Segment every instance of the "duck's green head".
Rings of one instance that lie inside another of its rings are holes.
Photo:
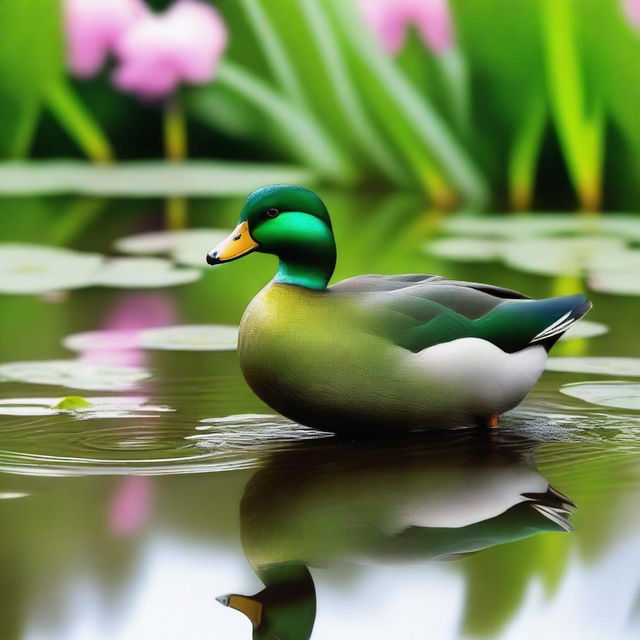
[[[277,282],[302,286],[314,289],[324,289],[333,273],[336,257],[335,241],[328,212],[322,200],[312,191],[295,185],[270,185],[258,189],[249,195],[243,206],[237,226],[231,234],[207,254],[207,261],[211,266],[234,260],[255,251],[277,255],[280,260],[280,266],[276,278]]]
[[[264,590],[253,596],[245,596],[233,594],[217,597],[219,603],[244,613],[249,619],[253,628],[252,640],[308,640],[312,633],[316,615],[316,597],[314,583],[306,566],[298,563],[288,563],[265,568],[259,571],[260,576],[267,586]]]

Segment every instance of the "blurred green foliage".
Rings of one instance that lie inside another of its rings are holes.
[[[640,33],[626,19],[619,0],[451,0],[457,43],[453,49],[436,56],[413,34],[397,57],[386,54],[360,19],[354,3],[343,0],[219,0],[214,3],[223,16],[230,32],[230,44],[214,80],[207,86],[183,89],[192,157],[295,161],[311,169],[323,180],[340,186],[373,185],[425,192],[436,206],[451,206],[531,208],[636,209],[640,191],[640,132],[636,114],[640,98]],[[163,155],[159,105],[142,104],[112,89],[108,70],[90,82],[63,83],[61,21],[57,13],[61,0],[0,0],[0,118],[2,130],[0,153],[4,158],[66,156],[83,154],[95,160],[109,160],[112,145],[118,158],[144,158]],[[171,3],[155,0],[149,3],[160,11]],[[36,127],[45,99],[49,108]]]

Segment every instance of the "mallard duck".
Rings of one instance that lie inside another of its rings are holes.
[[[548,349],[592,306],[582,294],[534,300],[521,293],[494,285],[450,280],[442,276],[419,274],[391,275],[359,275],[328,286],[336,261],[336,246],[329,213],[320,197],[308,189],[290,185],[270,185],[256,190],[246,199],[235,231],[206,255],[210,266],[229,262],[256,251],[277,255],[280,264],[274,279],[249,303],[240,325],[238,348],[241,368],[250,387],[267,405],[294,421],[323,431],[344,432],[386,430],[406,431],[478,423],[497,426],[499,415],[521,403],[544,370]]]
[[[344,563],[383,565],[455,559],[481,550],[547,532],[571,531],[570,517],[576,504],[552,487],[535,468],[531,451],[537,443],[511,438],[505,446],[494,438],[460,437],[444,432],[400,441],[324,448],[302,446],[277,454],[252,477],[244,491],[240,511],[242,545],[247,559],[266,588],[252,596],[233,594],[218,597],[218,601],[245,614],[252,622],[254,640],[306,640],[311,636],[316,613],[316,591],[309,567],[335,566]]]

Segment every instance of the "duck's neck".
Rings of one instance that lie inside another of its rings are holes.
[[[279,255],[280,262],[279,268],[275,277],[275,282],[285,284],[300,286],[315,290],[325,290],[335,268],[336,260],[336,248],[332,237],[320,243],[307,251]]]

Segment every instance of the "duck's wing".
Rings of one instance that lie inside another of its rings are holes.
[[[467,337],[483,338],[507,352],[514,352],[538,343],[548,350],[568,328],[588,311],[591,306],[582,295],[557,297],[543,300],[533,300],[518,292],[493,285],[453,280],[431,275],[409,274],[397,276],[367,275],[349,279],[332,286],[329,290],[352,296],[379,320],[378,327],[398,345],[415,352],[437,344]]]

